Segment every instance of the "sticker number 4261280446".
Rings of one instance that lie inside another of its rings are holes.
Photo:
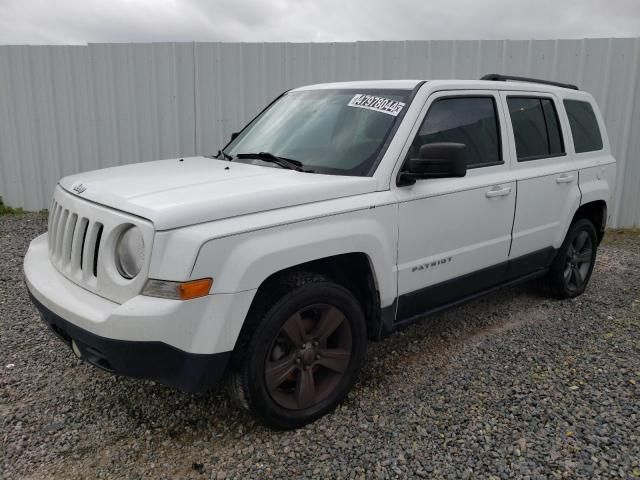
[[[376,96],[364,94],[357,94],[349,101],[348,106],[367,109],[395,116],[397,116],[405,105],[405,103],[398,101]]]

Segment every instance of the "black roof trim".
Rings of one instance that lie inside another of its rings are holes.
[[[480,80],[503,81],[519,81],[523,82],[544,84],[576,90],[579,90],[578,86],[571,84],[564,83],[540,79],[525,77],[497,74],[493,73],[482,76]]]

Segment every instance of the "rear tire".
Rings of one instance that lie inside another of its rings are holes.
[[[364,361],[366,350],[366,323],[360,304],[349,290],[321,275],[307,272],[294,272],[278,280],[260,292],[247,319],[248,324],[241,335],[236,348],[236,357],[230,380],[230,390],[239,405],[247,409],[263,423],[279,429],[290,429],[300,427],[313,421],[335,408],[346,396],[355,381]]]
[[[559,299],[573,298],[583,293],[591,277],[595,263],[597,244],[597,235],[594,225],[590,220],[582,218],[577,220],[572,223],[561,247],[558,251],[547,276],[544,280],[544,284],[549,293]]]

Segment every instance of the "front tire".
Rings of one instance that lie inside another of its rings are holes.
[[[554,296],[561,299],[572,298],[583,293],[591,277],[595,265],[597,242],[597,236],[595,228],[592,222],[583,218],[572,223],[561,247],[558,251],[550,269],[546,282],[547,287]]]
[[[249,410],[262,422],[275,428],[288,429],[300,427],[315,420],[333,409],[343,400],[354,383],[364,361],[366,350],[366,323],[360,304],[349,290],[321,275],[304,272],[298,272],[287,275],[259,293],[248,319],[248,330],[242,334],[236,351],[237,359],[231,378],[232,392],[241,405]]]

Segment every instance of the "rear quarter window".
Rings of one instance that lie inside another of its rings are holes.
[[[601,150],[603,147],[602,139],[599,126],[592,107],[590,103],[585,101],[571,100],[565,99],[563,103],[568,117],[575,149],[576,153],[581,153]]]

